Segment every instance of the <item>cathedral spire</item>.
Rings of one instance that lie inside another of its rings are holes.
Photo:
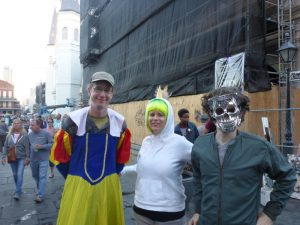
[[[80,13],[80,7],[78,1],[79,0],[61,0],[61,7],[60,11],[73,11],[77,13]]]
[[[50,29],[49,40],[48,45],[54,45],[56,40],[56,36],[57,24],[57,13],[55,8],[53,14],[52,18],[51,31]]]

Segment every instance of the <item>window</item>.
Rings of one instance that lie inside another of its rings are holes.
[[[78,39],[79,34],[77,33],[79,33],[77,28],[75,29],[74,30],[74,41],[78,42],[78,41],[79,37]]]
[[[8,91],[8,97],[11,98],[12,98],[12,91]]]
[[[66,27],[65,26],[62,30],[62,40],[68,40],[68,28]]]
[[[6,98],[7,96],[7,91],[3,91],[3,97]]]

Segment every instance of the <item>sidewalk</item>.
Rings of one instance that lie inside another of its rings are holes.
[[[24,192],[19,201],[15,201],[12,197],[14,190],[14,184],[10,167],[9,165],[4,166],[0,165],[0,225],[55,225],[64,181],[63,177],[56,171],[53,179],[48,179],[45,199],[43,203],[37,205],[34,201],[35,195],[35,184],[31,176],[30,167],[26,167],[24,174],[23,192]],[[134,225],[134,222],[132,209],[134,193],[135,180],[136,176],[132,174],[121,176],[121,180],[123,193],[125,217],[126,225]],[[287,206],[279,217],[274,225],[295,225],[300,223],[300,200],[290,199]],[[187,213],[189,217],[191,213]]]
[[[23,193],[19,201],[15,201],[12,197],[15,187],[13,179],[11,170],[9,164],[7,164],[4,166],[0,165],[0,224],[7,225],[53,225],[56,223],[56,219],[59,206],[59,203],[64,181],[62,177],[56,172],[54,179],[48,179],[47,184],[46,195],[43,203],[37,205],[34,200],[35,198],[35,184],[31,175],[31,171],[29,166],[26,167],[24,172],[23,187]]]
[[[55,225],[64,183],[64,178],[60,175],[58,171],[55,171],[55,176],[51,179],[48,178],[47,183],[45,199],[41,204],[37,204],[34,202],[35,196],[35,184],[31,175],[30,167],[26,167],[24,172],[23,187],[23,193],[19,201],[15,201],[12,196],[14,192],[15,187],[10,167],[7,163],[5,166],[0,165],[0,225]],[[134,174],[121,179],[123,190],[125,215],[126,225],[134,224],[132,216],[132,208],[134,191],[135,179]]]

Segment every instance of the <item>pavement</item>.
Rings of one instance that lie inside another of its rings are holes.
[[[15,187],[11,170],[9,165],[4,166],[0,165],[0,225],[55,225],[64,183],[64,179],[56,170],[54,178],[48,179],[47,184],[46,196],[43,203],[37,205],[34,201],[35,195],[35,184],[31,175],[30,167],[26,167],[24,173],[23,192],[24,192],[19,201],[15,201],[12,197],[14,192]],[[134,193],[134,189],[136,176],[133,174],[128,174],[121,177],[126,225],[134,225],[133,213],[132,210]],[[300,224],[300,200],[290,199],[287,206],[274,224],[277,225],[293,225]],[[191,212],[187,212],[187,217],[191,216]]]

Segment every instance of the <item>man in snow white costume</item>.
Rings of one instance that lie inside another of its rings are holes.
[[[57,132],[52,149],[50,159],[57,167],[66,179],[57,221],[57,225],[125,225],[124,219],[122,195],[119,174],[130,157],[130,139],[131,135],[127,127],[123,116],[108,107],[113,95],[114,78],[109,74],[105,72],[97,72],[92,75],[92,80],[88,87],[88,91],[90,96],[90,106],[71,112],[68,118],[63,121],[62,129]]]

